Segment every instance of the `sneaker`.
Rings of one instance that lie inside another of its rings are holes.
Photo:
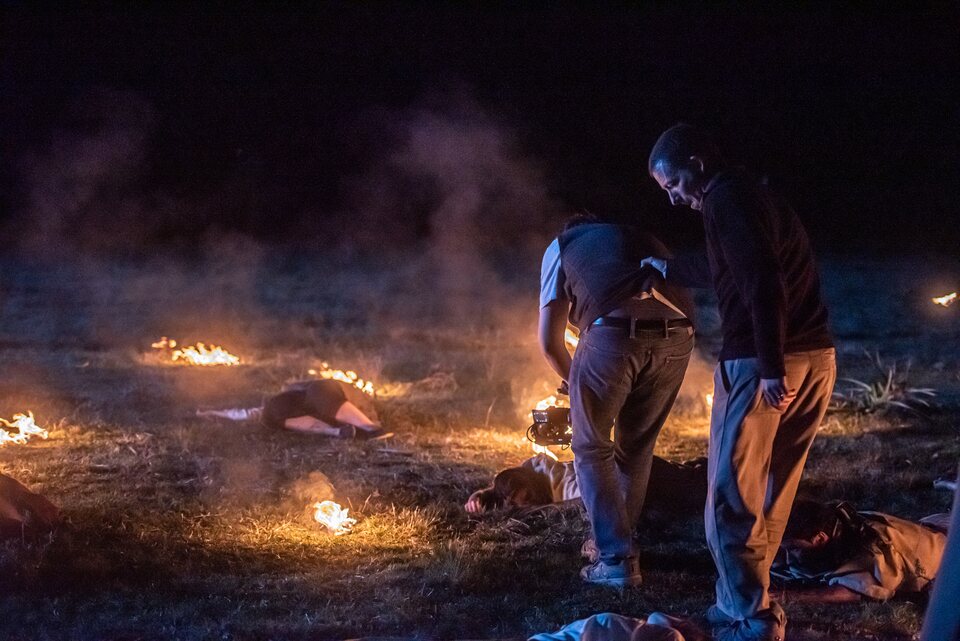
[[[613,564],[608,564],[600,560],[581,568],[580,577],[586,582],[615,587],[635,587],[643,583],[637,560],[633,558],[627,558]]]
[[[596,563],[599,559],[599,550],[594,539],[590,537],[584,540],[580,550],[580,555],[585,558],[591,563]]]
[[[713,633],[715,641],[785,641],[786,616],[781,606],[773,601],[769,609],[750,618],[725,622],[714,622]],[[714,605],[708,612],[708,621],[712,615],[716,609]]]

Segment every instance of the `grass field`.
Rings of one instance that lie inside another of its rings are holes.
[[[524,637],[596,612],[700,614],[711,601],[713,573],[699,518],[642,534],[644,586],[624,593],[582,585],[577,577],[584,520],[577,506],[467,518],[461,503],[499,469],[529,457],[525,412],[555,384],[534,349],[536,268],[497,283],[494,301],[478,301],[454,288],[437,292],[413,259],[382,267],[361,258],[342,262],[311,256],[286,256],[253,248],[224,257],[132,265],[79,264],[68,267],[1,264],[0,416],[31,408],[51,438],[0,449],[0,469],[62,506],[66,523],[49,538],[6,541],[0,549],[0,639],[333,639],[365,635],[463,639]],[[960,306],[935,310],[928,298],[951,283],[936,267],[874,260],[832,260],[823,269],[840,358],[840,377],[876,379],[866,351],[903,365],[910,358],[909,384],[937,389],[937,408],[926,418],[910,414],[832,413],[815,445],[802,486],[806,492],[912,518],[947,509],[951,497],[932,488],[934,478],[954,473],[960,453]],[[253,425],[203,421],[193,416],[197,407],[247,407],[322,361],[371,377],[382,390],[376,405],[395,439],[366,444],[271,432]],[[923,605],[916,601],[831,605],[790,604],[791,639],[908,639],[918,631]],[[657,450],[677,460],[705,453],[711,352],[717,347],[715,312],[705,298],[698,360]],[[202,369],[167,365],[151,353],[150,343],[162,335],[220,343],[245,360],[239,367]],[[308,505],[321,498],[335,498],[360,520],[351,535],[334,538],[312,521]]]

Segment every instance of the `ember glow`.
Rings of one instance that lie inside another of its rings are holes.
[[[239,357],[232,354],[220,346],[214,345],[207,345],[201,341],[194,345],[183,347],[177,347],[177,341],[163,336],[159,341],[151,344],[154,349],[169,353],[171,362],[177,362],[188,365],[201,366],[232,366],[239,365],[241,361]]]
[[[712,408],[713,407],[714,399],[714,394],[712,393],[705,393],[704,398],[705,402],[708,408]]]
[[[575,351],[577,347],[579,342],[579,338],[577,334],[575,334],[571,328],[567,327],[565,331],[564,339],[566,344],[569,349]]]
[[[327,500],[316,503],[311,507],[315,508],[314,519],[331,531],[334,535],[338,536],[350,533],[353,527],[356,523],[356,520],[348,516],[349,510],[343,508],[334,501]]]
[[[35,436],[45,440],[49,436],[48,431],[36,425],[32,411],[29,411],[25,414],[21,413],[15,414],[10,421],[0,418],[0,424],[16,430],[15,432],[0,429],[0,446],[10,443],[15,444],[24,444]]]
[[[951,293],[940,297],[936,297],[931,299],[934,304],[939,305],[945,307],[949,307],[957,301],[958,295],[956,291]]]
[[[335,380],[346,383],[358,389],[367,395],[374,396],[376,393],[376,389],[371,381],[360,378],[356,372],[351,370],[335,370],[330,368],[328,363],[321,363],[322,370],[311,369],[307,372],[313,376],[318,376],[323,379]]]

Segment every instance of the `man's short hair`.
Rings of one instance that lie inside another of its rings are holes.
[[[703,159],[706,164],[710,165],[720,162],[722,158],[718,147],[709,133],[702,129],[686,123],[678,123],[662,133],[651,151],[648,162],[648,172],[652,174],[656,164],[665,161],[672,166],[678,168],[683,166],[691,156],[697,156]]]
[[[520,467],[513,467],[501,471],[495,476],[493,486],[496,493],[505,501],[512,498],[521,491],[525,491],[527,505],[542,505],[552,503],[553,497],[549,481],[543,475],[539,474],[528,468]]]
[[[796,539],[808,541],[813,539],[819,531],[829,534],[835,531],[838,521],[838,516],[835,504],[824,503],[804,498],[797,498],[792,507],[791,513],[784,531],[784,539]]]
[[[563,231],[564,232],[581,225],[588,224],[593,224],[602,222],[598,216],[590,212],[584,211],[575,214],[571,216],[564,222]]]

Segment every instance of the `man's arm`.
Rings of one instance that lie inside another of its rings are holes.
[[[677,286],[704,289],[712,287],[713,283],[708,257],[705,253],[694,253],[690,254],[684,254],[662,260],[662,269],[656,265],[651,264],[663,274],[665,280],[669,278],[669,282]],[[641,261],[641,265],[645,265],[645,261]]]
[[[568,381],[572,360],[565,344],[564,335],[570,304],[565,298],[551,301],[540,308],[538,334],[539,346],[544,357],[550,366],[564,381]]]

